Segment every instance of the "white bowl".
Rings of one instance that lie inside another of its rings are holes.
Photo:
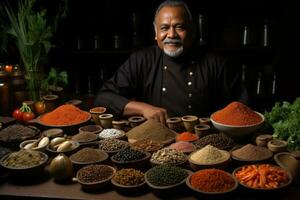
[[[256,112],[262,119],[260,122],[252,125],[243,125],[239,126],[235,125],[228,125],[217,122],[212,119],[212,117],[210,118],[213,125],[218,131],[223,132],[233,139],[237,139],[245,137],[259,129],[263,124],[265,119],[263,114]]]

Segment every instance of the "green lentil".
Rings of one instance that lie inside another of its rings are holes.
[[[122,185],[130,186],[137,185],[138,185],[144,182],[144,173],[143,173],[139,170],[137,170],[132,168],[128,168],[126,169],[122,169],[116,172],[116,173],[113,179],[118,183]]]
[[[180,182],[185,179],[188,175],[187,171],[178,167],[170,165],[160,165],[155,167],[154,167],[147,172],[146,174],[148,181],[152,184],[156,186],[167,186],[176,184]]]

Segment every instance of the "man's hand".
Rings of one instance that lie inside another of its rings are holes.
[[[123,113],[124,116],[141,115],[147,119],[150,119],[155,120],[164,124],[166,124],[166,121],[168,117],[167,112],[167,110],[163,108],[154,106],[151,105],[146,103],[134,101],[130,101],[125,107]]]

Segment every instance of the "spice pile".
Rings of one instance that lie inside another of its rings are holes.
[[[88,125],[84,126],[80,128],[80,132],[90,132],[94,133],[99,132],[102,130],[102,127],[97,125]]]
[[[149,139],[154,141],[163,142],[170,140],[175,138],[175,132],[172,131],[162,124],[153,120],[147,120],[147,121],[138,126],[137,126],[126,133],[128,139],[133,139],[138,140],[145,139]]]
[[[178,151],[181,151],[185,153],[189,153],[195,150],[196,150],[196,149],[195,145],[189,142],[181,141],[177,141],[179,142],[176,142],[170,145],[169,148],[174,149]]]
[[[244,146],[243,147],[236,150],[232,151],[232,156],[240,160],[251,161],[259,161],[271,158],[273,154],[270,150],[264,147],[257,146],[250,144],[248,144]]]
[[[186,171],[183,169],[175,166],[169,165],[161,165],[154,167],[147,171],[146,175],[148,182],[149,182],[153,185],[158,186],[168,186],[173,185],[179,183],[185,179],[188,175],[187,171]]]
[[[262,120],[261,116],[245,105],[239,102],[232,102],[224,108],[216,112],[211,116],[213,120],[219,123],[230,125],[240,126],[247,125],[253,125],[258,123],[262,121]]]
[[[197,172],[192,175],[190,180],[190,184],[195,188],[202,191],[207,192],[225,192],[235,187],[236,183],[234,179],[226,172],[222,170],[216,169],[205,169]]]
[[[176,136],[176,141],[189,141],[187,142],[195,141],[200,138],[199,137],[199,136],[195,134],[188,132],[184,132]]]
[[[37,127],[29,126],[25,126],[18,124],[14,125],[11,125],[7,127],[0,131],[0,141],[7,142],[17,142],[25,140],[33,137],[40,133],[39,129],[35,128]]]
[[[86,183],[91,183],[103,181],[111,177],[114,173],[114,169],[111,167],[107,165],[89,165],[80,169],[77,173],[77,177],[81,182]]]
[[[99,133],[99,137],[102,138],[106,139],[107,138],[119,138],[124,136],[124,134],[121,130],[115,129],[105,129]]]
[[[112,139],[108,138],[108,139],[101,140],[99,143],[99,149],[101,149],[101,150],[110,152],[117,151],[121,150],[129,146],[130,145],[126,142],[121,140],[115,139],[114,138]]]
[[[139,140],[135,142],[131,145],[132,147],[138,149],[151,152],[156,151],[162,148],[163,146],[163,144],[156,141],[155,141],[148,139],[141,139],[143,140]]]
[[[155,162],[153,163],[164,164],[180,164],[184,163],[187,159],[187,157],[183,152],[175,150],[175,149],[168,148],[164,148],[152,154],[150,161]]]
[[[97,135],[93,133],[87,132],[81,132],[77,134],[72,137],[72,140],[76,141],[81,143],[94,141],[97,140]]]
[[[86,147],[71,155],[70,158],[73,161],[80,163],[94,163],[102,161],[108,157],[108,155],[104,152],[92,148]]]
[[[229,153],[223,150],[219,150],[219,149],[210,145],[208,145],[203,148],[197,151],[190,156],[190,159],[192,162],[206,165],[223,162],[224,161],[228,159],[229,159],[230,155]]]
[[[22,169],[23,168],[27,168],[39,165],[40,164],[44,161],[45,157],[41,156],[41,154],[40,153],[36,151],[26,150],[19,150],[21,151],[11,153],[3,162],[4,165],[8,167],[18,168]]]
[[[132,168],[128,168],[126,169],[122,169],[116,172],[116,173],[113,178],[113,180],[119,184],[127,186],[132,186],[141,184],[145,181],[144,177],[144,173],[139,170],[137,170]]]
[[[50,125],[71,125],[80,123],[86,121],[90,117],[89,113],[85,112],[81,110],[77,107],[73,105],[69,104],[65,104],[60,106],[54,110],[48,113],[47,113],[40,118],[40,121],[45,124]]]
[[[204,147],[209,144],[219,149],[226,149],[231,148],[234,144],[234,143],[233,139],[226,135],[227,134],[221,133],[215,133],[203,137],[198,140],[194,143],[197,148],[200,149]]]

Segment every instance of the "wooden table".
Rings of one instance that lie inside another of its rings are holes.
[[[103,199],[108,200],[114,199],[118,200],[135,199],[151,200],[154,199],[160,199],[163,197],[158,196],[151,192],[149,188],[145,188],[145,190],[135,194],[121,194],[115,191],[112,185],[96,193],[88,193],[81,190],[81,186],[77,182],[61,183],[56,183],[51,177],[47,175],[41,179],[35,180],[32,179],[27,182],[18,182],[8,178],[4,178],[0,179],[0,198],[4,200],[13,199],[53,199],[72,199],[95,200],[99,200]],[[250,200],[259,199],[263,200],[270,199],[270,200],[277,199],[287,200],[300,199],[300,191],[299,186],[294,183],[291,186],[281,191],[262,192],[250,191],[245,191],[240,188],[226,198],[222,197],[218,199],[231,199],[236,200],[243,199]],[[168,194],[168,199],[180,199],[193,200],[198,198],[185,186],[177,191]],[[200,198],[203,199],[212,199],[205,196]],[[218,196],[214,196],[213,199],[219,198]]]

